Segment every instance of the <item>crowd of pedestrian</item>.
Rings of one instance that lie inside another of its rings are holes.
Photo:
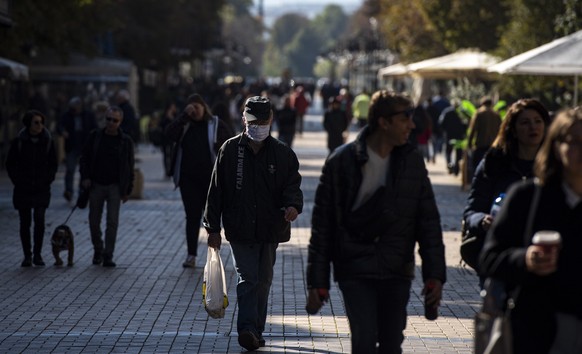
[[[415,265],[415,248],[420,256],[427,319],[435,319],[447,278],[441,221],[427,168],[442,151],[449,173],[458,175],[461,163],[471,170],[472,182],[462,219],[468,230],[484,242],[477,270],[482,288],[487,278],[502,280],[507,295],[519,288],[511,319],[515,336],[514,353],[574,353],[582,351],[575,337],[582,327],[580,301],[582,287],[571,281],[582,263],[576,255],[582,210],[582,114],[578,108],[561,111],[553,121],[547,109],[537,99],[523,98],[511,104],[503,117],[493,110],[493,99],[483,96],[478,111],[468,120],[461,119],[458,100],[448,100],[444,93],[416,103],[403,94],[381,90],[373,93],[359,92],[354,98],[347,88],[328,94],[322,120],[329,150],[315,194],[306,274],[307,310],[315,314],[328,300],[332,274],[341,291],[349,320],[353,353],[400,353]],[[231,247],[237,276],[238,342],[247,351],[264,346],[267,307],[278,245],[291,239],[291,224],[304,209],[299,162],[293,148],[294,135],[305,133],[305,119],[314,97],[304,85],[270,87],[260,81],[239,91],[228,86],[216,96],[195,93],[171,99],[151,125],[149,137],[162,151],[163,176],[172,179],[181,196],[185,217],[185,268],[196,268],[201,226],[206,231],[208,247],[221,248],[223,234]],[[86,108],[81,97],[72,97],[54,132],[64,140],[65,158],[64,198],[68,201],[88,190],[90,235],[94,250],[92,264],[115,268],[114,256],[121,205],[127,201],[135,186],[135,146],[145,138],[140,134],[139,115],[129,100],[129,92],[121,89],[110,103],[93,110]],[[59,162],[55,138],[45,126],[46,116],[32,109],[22,116],[23,128],[11,144],[6,159],[7,172],[14,186],[13,204],[19,215],[24,267],[45,265],[42,255],[46,209],[50,206],[51,190]],[[561,246],[550,248],[534,244],[533,232],[549,230],[560,235]],[[533,204],[535,215],[531,234],[524,234],[528,211]],[[356,139],[348,143],[345,138],[352,122],[360,129]],[[78,191],[73,187],[77,165],[80,172]],[[540,190],[539,204],[531,202],[535,190]],[[103,233],[100,223],[106,210],[106,227]],[[535,306],[544,302],[543,312]],[[493,212],[492,204],[502,208]],[[276,128],[278,139],[271,135]]]

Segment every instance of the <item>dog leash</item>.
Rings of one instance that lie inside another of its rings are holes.
[[[65,221],[63,224],[67,224],[68,221],[76,209],[77,207],[77,205],[75,205],[70,212]]]

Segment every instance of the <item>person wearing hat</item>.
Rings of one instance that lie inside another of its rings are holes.
[[[45,265],[41,255],[45,226],[45,212],[49,205],[51,197],[51,185],[55,178],[58,166],[55,146],[50,133],[45,127],[46,117],[40,112],[33,109],[24,114],[23,119],[24,128],[20,131],[8,150],[6,162],[6,168],[8,175],[14,186],[13,199],[14,208],[18,210],[20,221],[20,236],[25,259],[21,263],[21,267],[40,266]],[[31,226],[34,219],[33,236],[34,245],[31,245]]]
[[[219,148],[231,135],[231,131],[225,122],[212,114],[210,108],[199,94],[193,94],[187,98],[187,104],[180,116],[169,123],[166,128],[166,134],[170,141],[174,142],[169,173],[173,177],[175,188],[179,188],[186,216],[186,228],[187,256],[182,266],[186,268],[191,268],[195,267],[201,220],[213,166]]]
[[[284,143],[270,136],[270,128],[273,118],[270,101],[265,97],[254,96],[246,100],[242,119],[245,128],[242,133],[228,140],[220,149],[212,174],[203,221],[203,225],[208,233],[208,246],[216,248],[221,247],[221,221],[224,226],[225,237],[230,243],[238,279],[237,289],[238,309],[237,327],[239,344],[247,350],[255,350],[266,343],[263,338],[267,313],[268,298],[273,276],[273,271],[278,243],[290,241],[291,222],[302,212],[303,202],[303,194],[300,188],[301,182],[298,159],[292,149]]]

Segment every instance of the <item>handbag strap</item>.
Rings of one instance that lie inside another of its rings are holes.
[[[524,244],[526,247],[529,245],[532,235],[533,224],[534,220],[538,207],[539,201],[541,194],[541,185],[540,187],[537,177],[534,180],[534,192],[530,206],[528,216],[524,233]],[[518,296],[522,286],[518,286],[511,292],[511,296],[507,300],[507,312],[509,313],[515,306],[515,300]]]
[[[532,233],[533,224],[535,216],[538,206],[541,193],[541,187],[538,182],[537,177],[534,181],[534,192],[530,206],[528,217],[524,234],[524,244],[529,245],[531,239]]]

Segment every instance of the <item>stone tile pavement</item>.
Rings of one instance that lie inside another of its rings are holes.
[[[222,247],[221,252],[226,271],[230,304],[223,319],[217,320],[208,317],[202,305],[201,290],[206,251],[203,236],[195,269],[183,269],[181,264],[185,258],[184,215],[179,193],[163,175],[160,153],[150,145],[140,145],[138,166],[145,174],[144,198],[130,201],[122,206],[115,258],[118,267],[111,269],[91,265],[92,251],[87,220],[87,210],[76,210],[68,223],[76,235],[75,266],[55,267],[50,249],[50,232],[66,219],[71,207],[63,198],[63,165],[59,170],[53,189],[53,198],[46,217],[47,227],[43,252],[47,267],[21,268],[22,254],[18,233],[18,216],[11,203],[11,185],[4,171],[0,171],[0,353],[239,353],[245,351],[238,344],[236,334],[236,283],[229,247]],[[306,209],[293,225],[291,242],[280,245],[269,307],[268,324],[265,335],[266,346],[258,352],[283,353],[350,353],[349,327],[340,294],[335,284],[331,291],[331,300],[318,315],[308,316],[305,311],[305,265],[314,192],[322,165],[327,154],[320,116],[307,116],[305,134],[297,137],[294,147],[300,159]],[[403,347],[404,353],[472,353],[472,319],[479,303],[476,275],[459,267],[459,220],[467,194],[460,189],[460,179],[446,173],[441,155],[436,163],[428,165],[442,218],[447,254],[448,277],[439,319],[433,323],[424,319],[420,282],[414,281],[408,313],[409,317]]]

